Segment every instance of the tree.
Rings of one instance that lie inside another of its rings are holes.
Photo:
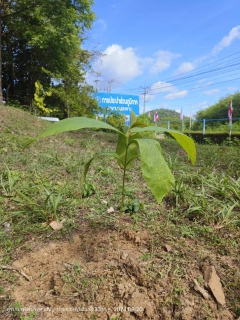
[[[240,118],[240,92],[236,92],[235,94],[226,96],[226,97],[221,99],[215,104],[211,106],[210,107],[200,111],[196,114],[196,118],[197,120],[208,119],[228,119],[228,111],[229,105],[232,99],[233,108],[234,108],[233,118]]]
[[[81,46],[84,36],[85,30],[90,28],[95,18],[94,14],[91,10],[92,0],[57,0],[53,1],[49,0],[20,0],[16,1],[8,0],[0,1],[1,16],[0,17],[3,32],[1,36],[1,52],[4,59],[2,64],[3,86],[3,90],[7,101],[19,101],[21,104],[29,106],[29,110],[32,111],[32,102],[35,90],[35,84],[38,80],[46,90],[52,83],[52,74],[58,81],[57,86],[62,85],[67,78],[73,67],[78,68],[83,78],[85,66],[88,62],[84,53],[85,50],[81,50]],[[2,93],[1,86],[0,91]]]

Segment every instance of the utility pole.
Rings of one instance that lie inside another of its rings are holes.
[[[146,105],[146,96],[148,92],[147,89],[149,87],[140,87],[144,89],[144,92],[142,93],[144,96],[144,106],[143,113],[145,113]]]
[[[111,91],[111,83],[115,82],[114,81],[114,79],[113,79],[109,81],[108,80],[109,85],[108,90],[109,94]]]

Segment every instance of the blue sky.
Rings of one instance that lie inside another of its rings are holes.
[[[217,102],[221,98],[240,90],[240,0],[203,0],[199,1],[181,0],[95,0],[95,4],[92,9],[97,14],[97,19],[88,35],[89,39],[86,43],[87,49],[93,49],[103,52],[103,57],[93,62],[93,70],[101,74],[88,75],[87,80],[95,86],[97,79],[98,91],[103,92],[110,89],[112,93],[135,95],[140,95],[140,111],[143,112],[144,106],[144,91],[145,93],[145,111],[163,108],[180,111],[182,107],[184,115],[189,116]]]

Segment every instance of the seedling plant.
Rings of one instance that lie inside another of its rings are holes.
[[[168,165],[163,156],[159,142],[154,139],[148,138],[144,138],[144,133],[149,132],[161,133],[168,132],[181,146],[188,155],[193,165],[196,160],[196,151],[194,142],[191,138],[175,130],[168,130],[164,128],[148,126],[143,123],[137,121],[134,112],[131,115],[131,123],[130,127],[124,127],[120,130],[106,123],[93,119],[82,117],[69,118],[60,121],[50,126],[46,130],[39,134],[37,138],[31,140],[26,146],[39,139],[63,132],[87,128],[104,129],[112,130],[118,133],[118,140],[115,152],[109,151],[98,153],[88,160],[84,167],[80,184],[81,189],[83,189],[87,173],[92,162],[96,157],[103,156],[108,156],[116,160],[119,166],[122,170],[122,182],[121,193],[120,216],[118,226],[118,240],[119,238],[120,223],[124,208],[125,189],[126,175],[127,171],[132,167],[136,159],[140,159],[142,175],[151,191],[158,203],[160,203],[165,195],[170,191],[174,181],[173,175]]]

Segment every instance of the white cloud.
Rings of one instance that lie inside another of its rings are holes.
[[[101,75],[104,79],[115,79],[119,82],[126,82],[131,80],[143,73],[144,69],[148,68],[152,74],[156,74],[167,68],[171,65],[172,60],[180,56],[181,55],[166,51],[159,51],[155,53],[152,57],[140,57],[136,54],[135,49],[131,47],[125,48],[117,44],[113,44],[105,49],[101,58],[93,64],[93,70]]]
[[[168,51],[159,51],[155,53],[153,57],[154,57],[152,61],[153,61],[150,71],[152,74],[156,74],[168,68],[171,64],[173,59],[175,59],[181,56],[180,54],[176,54]]]
[[[240,25],[237,26],[232,28],[228,35],[224,36],[222,40],[213,48],[212,53],[212,54],[216,54],[226,47],[229,46],[234,39],[240,39]]]
[[[165,99],[170,100],[181,98],[185,96],[188,92],[189,91],[185,90],[179,91],[175,86],[170,83],[166,82],[159,81],[157,82],[151,86],[151,92],[155,95],[160,94],[165,92],[169,92],[169,94],[165,96]]]
[[[183,90],[181,91],[177,91],[169,94],[165,96],[165,99],[170,100],[181,98],[185,97],[187,95],[188,91],[187,90]]]
[[[221,91],[218,89],[211,89],[213,90],[205,91],[204,94],[208,95],[212,95],[217,93]]]
[[[137,57],[132,47],[127,47],[129,48],[123,49],[120,45],[114,44],[106,48],[106,50],[103,52],[104,56],[94,64],[93,69],[101,74],[104,78],[109,79],[115,79],[120,82],[126,82],[142,74],[142,63],[141,59]]]
[[[153,92],[155,94],[163,92],[171,92],[176,90],[176,89],[171,83],[159,81],[157,82],[151,86],[151,89]]]
[[[181,63],[181,65],[174,71],[174,75],[179,76],[180,76],[185,73],[190,72],[198,67],[199,64],[204,61],[207,57],[206,55],[205,55],[201,57],[196,59],[192,62],[185,62]]]
[[[178,75],[188,72],[189,72],[195,69],[194,63],[190,62],[184,62],[178,67],[179,68],[175,70],[175,74]]]

